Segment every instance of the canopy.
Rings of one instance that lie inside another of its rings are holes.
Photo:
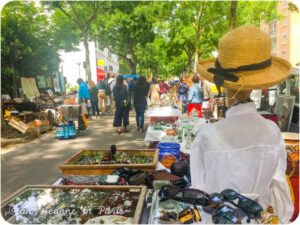
[[[123,77],[127,79],[130,78],[134,78],[138,79],[139,77],[139,75],[123,75]]]

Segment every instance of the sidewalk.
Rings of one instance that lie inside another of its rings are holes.
[[[125,148],[142,149],[146,148],[144,141],[145,133],[140,133],[136,130],[136,126],[134,114],[131,111],[130,116],[130,123],[129,127],[130,132],[119,135],[113,125],[113,116],[107,115],[98,120],[88,120],[88,130],[81,132],[80,136],[75,139],[67,140],[57,140],[54,133],[38,139],[31,143],[28,143],[18,148],[1,155],[1,199],[3,200],[25,185],[44,184],[52,185],[57,179],[61,177],[61,172],[58,167],[73,155],[79,151],[85,149],[110,149],[111,144],[115,144],[119,148]]]

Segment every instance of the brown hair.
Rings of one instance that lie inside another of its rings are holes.
[[[194,84],[195,83],[199,83],[199,77],[197,76],[193,76],[192,80]]]
[[[89,84],[89,88],[91,88],[95,87],[95,82],[94,81],[90,81]]]

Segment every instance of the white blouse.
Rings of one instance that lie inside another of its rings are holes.
[[[215,192],[219,193],[225,189],[230,188],[253,199],[258,199],[262,207],[266,209],[268,205],[272,205],[276,214],[278,215],[281,223],[287,223],[292,215],[294,208],[285,174],[287,159],[284,140],[278,127],[273,121],[263,118],[256,110],[254,103],[245,103],[230,108],[226,113],[225,119],[212,124],[208,124],[204,125],[198,130],[197,135],[191,147],[191,153],[190,157],[191,169],[192,187],[208,192],[210,194]]]

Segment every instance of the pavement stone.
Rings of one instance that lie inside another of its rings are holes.
[[[109,115],[105,115],[98,120],[89,120],[87,130],[80,132],[80,136],[75,139],[67,140],[57,140],[54,132],[33,142],[27,144],[1,155],[1,199],[4,200],[16,191],[26,185],[32,185],[43,184],[50,185],[54,183],[57,179],[61,177],[61,172],[59,166],[77,152],[84,149],[110,149],[111,144],[116,144],[117,148],[146,149],[144,142],[145,133],[139,133],[136,129],[135,115],[132,111],[130,114],[130,125],[128,126],[129,132],[119,135],[116,128],[113,127],[113,116]],[[145,123],[145,128],[148,126]]]

